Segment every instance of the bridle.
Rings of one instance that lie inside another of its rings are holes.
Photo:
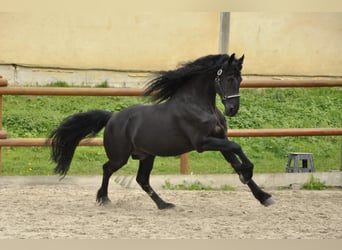
[[[222,101],[223,101],[235,98],[239,98],[240,96],[239,94],[229,95],[223,95],[223,89],[222,89],[220,76],[221,76],[223,71],[222,68],[217,71],[217,75],[215,79],[215,83],[218,90],[218,94],[220,95]]]

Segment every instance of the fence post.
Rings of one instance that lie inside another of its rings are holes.
[[[188,174],[188,163],[189,153],[186,153],[182,154],[180,158],[181,158],[180,161],[180,173],[183,174]]]
[[[2,95],[0,95],[0,132],[2,129],[2,102],[3,98],[2,100]],[[0,77],[0,87],[6,87],[8,84],[7,80],[1,77],[3,76],[0,76]],[[0,177],[2,174],[2,148],[0,145]]]
[[[341,144],[340,157],[340,171],[342,171],[342,141],[341,139]]]
[[[0,130],[2,130],[2,95],[0,95]],[[2,148],[0,145],[0,177],[2,174]]]

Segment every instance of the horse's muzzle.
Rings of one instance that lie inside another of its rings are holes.
[[[239,102],[227,102],[224,104],[225,108],[225,114],[230,117],[232,117],[236,115],[239,109]]]

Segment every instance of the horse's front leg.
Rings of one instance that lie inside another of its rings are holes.
[[[256,199],[259,200],[262,205],[267,206],[274,204],[274,200],[270,194],[265,192],[256,184],[252,178],[247,182],[247,184]],[[230,162],[235,171],[239,174],[239,177],[241,181],[245,184],[241,178],[242,173],[239,173],[240,169],[243,168],[243,164],[240,164],[239,160],[237,158],[234,153],[225,151],[221,151],[222,154],[228,162]]]
[[[253,165],[244,153],[240,146],[237,143],[224,139],[208,137],[203,145],[203,150],[219,150],[223,155],[227,161],[231,164],[234,169],[239,175],[240,180],[245,184],[247,183],[248,186],[256,199],[259,200],[262,205],[267,206],[274,204],[274,201],[271,195],[261,190],[259,186],[254,182],[252,178],[253,174]],[[242,161],[242,165],[236,156],[237,154]]]
[[[221,152],[224,157],[232,166],[235,171],[239,176],[240,181],[244,184],[246,184],[252,179],[253,175],[254,164],[249,160],[243,151],[240,146],[239,152],[241,156],[242,155],[243,161],[240,156],[242,163],[238,160],[235,154],[231,151],[221,151]]]
[[[236,143],[225,138],[225,139],[221,138],[209,137],[204,142],[202,145],[202,150],[214,150],[221,151],[227,161],[231,163],[232,166],[239,176],[242,183],[245,184],[249,182],[253,175],[253,170],[254,166],[252,162],[248,158],[243,151],[240,145]],[[237,159],[235,155],[238,155],[243,164]]]

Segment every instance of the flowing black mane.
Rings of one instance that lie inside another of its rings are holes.
[[[226,54],[220,54],[216,55],[211,55],[205,56],[188,63],[183,64],[178,68],[174,70],[166,71],[159,71],[157,74],[158,76],[147,83],[147,87],[145,90],[144,95],[149,95],[153,93],[151,92],[156,92],[152,99],[153,101],[157,102],[161,102],[168,99],[173,96],[182,85],[186,83],[188,79],[199,74],[208,73],[216,71],[221,67],[224,62],[228,60],[229,56]]]

